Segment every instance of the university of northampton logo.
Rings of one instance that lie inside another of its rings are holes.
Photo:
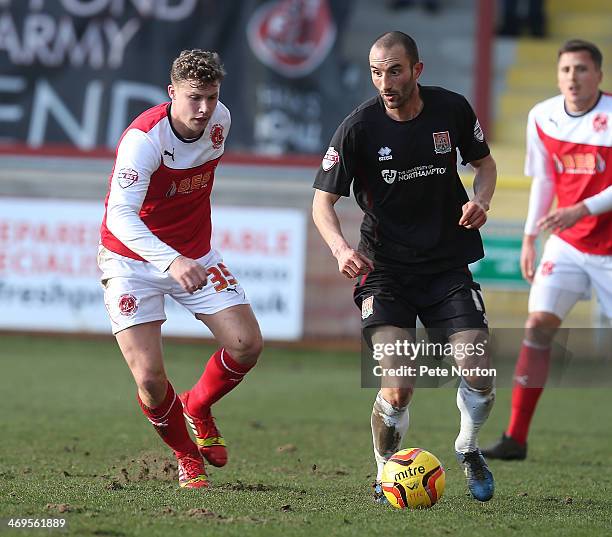
[[[397,176],[397,170],[393,170],[385,169],[381,171],[381,175],[385,182],[389,183],[387,184],[392,184],[395,180]]]
[[[333,20],[328,0],[275,0],[262,5],[253,14],[247,26],[247,36],[251,49],[260,61],[287,78],[295,78],[308,75],[316,69],[325,59],[333,46],[336,36],[336,26]]]
[[[450,139],[450,135],[448,131],[444,131],[442,132],[437,132],[433,133],[434,150],[436,154],[444,154],[450,152],[452,148]]]

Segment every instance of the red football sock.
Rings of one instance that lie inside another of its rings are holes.
[[[204,373],[190,391],[187,410],[190,415],[197,417],[205,415],[213,404],[237,386],[252,367],[240,364],[234,360],[224,348],[218,350],[212,355],[207,364]]]
[[[511,416],[506,434],[518,442],[524,444],[527,439],[530,423],[535,411],[536,406],[544,387],[548,374],[551,352],[550,348],[544,349],[531,346],[523,341],[515,369],[514,384],[512,395]]]
[[[184,418],[182,404],[169,381],[164,402],[156,408],[150,408],[145,405],[138,395],[138,401],[143,412],[148,419],[153,425],[158,434],[167,445],[174,450],[177,456],[198,453],[197,446],[191,439],[187,430]]]

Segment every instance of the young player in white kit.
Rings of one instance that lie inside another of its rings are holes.
[[[525,337],[516,367],[510,421],[507,429],[498,442],[483,451],[485,457],[509,460],[525,458],[527,453],[527,437],[529,426],[548,374],[552,338],[566,316],[578,300],[590,297],[591,288],[595,289],[602,310],[608,319],[612,318],[612,95],[600,92],[602,55],[594,44],[580,40],[570,40],[558,52],[558,83],[561,94],[536,105],[529,114],[527,133],[527,153],[525,174],[533,178],[529,207],[521,256],[521,269],[526,280],[532,283]],[[535,272],[535,241],[539,230],[552,230],[553,234],[547,241],[540,264]],[[557,200],[557,209],[547,214],[555,196]]]
[[[178,462],[180,486],[190,488],[208,487],[203,457],[216,467],[227,463],[226,443],[216,427],[210,410],[212,405],[237,385],[255,364],[262,349],[260,330],[244,292],[217,251],[211,249],[211,219],[210,196],[217,166],[222,156],[231,121],[229,110],[219,101],[220,85],[225,73],[217,54],[199,50],[184,51],[173,61],[168,89],[171,101],[151,108],[137,117],[123,134],[118,144],[115,164],[109,183],[98,258],[107,308],[118,344],[136,382],[141,409],[163,440],[174,452]],[[166,294],[185,307],[210,329],[220,346],[208,361],[201,377],[191,390],[178,396],[166,376],[162,353],[161,325],[165,321],[164,304]],[[186,427],[185,418],[193,429],[197,444],[192,441]]]

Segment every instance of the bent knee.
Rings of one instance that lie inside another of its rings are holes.
[[[488,394],[492,392],[495,387],[494,376],[490,375],[482,375],[478,376],[464,376],[463,379],[469,388],[476,391],[480,392],[483,394]]]
[[[561,323],[561,319],[552,313],[546,312],[531,312],[528,317],[525,324],[525,336],[528,341],[541,345],[549,345]]]
[[[383,398],[391,405],[395,408],[399,409],[404,407],[408,405],[412,398],[414,389],[411,387],[407,387],[403,388],[384,388],[381,390]]]
[[[168,381],[164,370],[141,370],[139,371],[134,371],[133,375],[139,391],[157,400],[161,398],[162,400],[166,393]]]
[[[263,349],[263,340],[261,335],[258,331],[256,334],[253,334],[248,337],[240,338],[236,339],[231,345],[226,345],[227,352],[238,362],[245,365],[255,365]]]
[[[544,328],[555,329],[559,327],[561,323],[561,319],[554,314],[549,312],[530,312],[525,324],[525,328]]]

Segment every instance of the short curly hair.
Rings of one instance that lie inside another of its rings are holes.
[[[190,50],[183,50],[177,58],[173,61],[170,73],[170,78],[173,83],[184,81],[196,81],[200,86],[222,81],[226,73],[218,53],[196,49]]]

